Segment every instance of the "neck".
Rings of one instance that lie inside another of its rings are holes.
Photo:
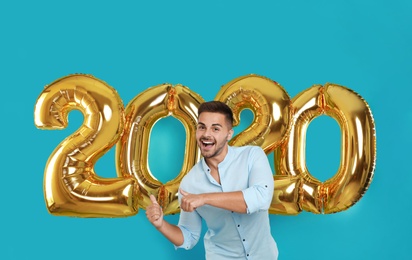
[[[228,152],[228,145],[224,145],[226,146],[223,148],[221,153],[215,156],[209,158],[205,158],[205,161],[207,165],[211,168],[217,169],[219,164],[224,160]]]

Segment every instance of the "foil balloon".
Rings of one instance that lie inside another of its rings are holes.
[[[178,189],[182,178],[200,158],[200,153],[196,143],[195,134],[197,123],[197,110],[203,100],[200,96],[184,86],[180,85],[173,86],[169,84],[162,84],[148,89],[138,95],[130,101],[125,110],[126,118],[126,131],[116,147],[116,164],[118,171],[123,173],[127,176],[132,175],[137,179],[142,198],[139,202],[139,206],[145,209],[151,203],[149,195],[152,194],[156,196],[159,203],[162,207],[165,215],[170,214],[178,213],[180,210],[178,199]],[[151,172],[148,163],[148,147],[150,139],[150,134],[153,126],[158,120],[171,115],[181,121],[186,131],[185,154],[183,165],[181,170],[174,179],[164,184],[159,181]]]
[[[286,136],[289,129],[289,124],[291,117],[290,102],[290,98],[285,90],[277,83],[267,78],[256,75],[248,75],[235,79],[221,87],[220,91],[216,95],[215,99],[226,103],[232,109],[234,116],[234,126],[238,125],[240,121],[240,114],[243,109],[250,109],[254,115],[254,119],[251,125],[241,133],[233,137],[229,144],[234,146],[253,145],[261,146],[267,154],[273,151],[282,141]]]
[[[275,152],[275,159],[277,163],[276,172],[282,175],[301,176],[301,196],[299,204],[306,211],[317,213],[334,213],[345,210],[357,202],[368,188],[373,177],[376,159],[376,138],[374,121],[370,108],[363,98],[353,91],[342,86],[327,83],[325,86],[315,85],[307,90],[302,92],[292,100],[294,114],[291,129],[287,139]],[[326,115],[335,119],[339,124],[341,131],[341,157],[339,169],[333,177],[323,183],[318,180],[308,171],[305,161],[305,146],[307,127],[312,120],[321,115]]]
[[[299,214],[302,210],[299,204],[300,200],[301,190],[301,185],[302,181],[300,176],[276,175],[274,177],[274,190],[272,200],[269,209],[270,214],[295,215]]]
[[[41,129],[62,129],[68,125],[67,116],[72,109],[79,109],[84,114],[84,122],[78,130],[59,144],[50,156],[44,174],[44,191],[47,208],[54,215],[89,217],[122,217],[137,214],[139,206],[145,209],[150,203],[150,194],[155,195],[165,214],[179,213],[178,190],[182,178],[201,157],[195,138],[198,106],[204,101],[200,96],[182,85],[163,84],[148,89],[136,96],[125,109],[116,91],[104,82],[88,75],[72,75],[57,80],[43,90],[36,102],[35,111],[35,125]],[[364,99],[350,89],[335,84],[315,85],[299,94],[291,100],[286,92],[279,84],[265,77],[252,75],[237,78],[222,86],[215,99],[227,103],[234,113],[234,126],[239,124],[241,110],[250,109],[254,115],[252,124],[228,143],[233,146],[252,145],[261,146],[265,152],[274,154],[274,180],[275,188],[269,212],[273,214],[295,215],[303,210],[315,213],[333,213],[345,210],[357,202],[367,190],[373,177],[376,158],[376,138],[374,122],[370,108]],[[151,129],[159,119],[172,115],[183,123],[186,133],[186,151],[181,171],[177,174],[175,179],[163,184],[152,175],[148,163],[148,153]],[[318,180],[307,170],[305,158],[306,131],[311,121],[321,115],[330,116],[337,121],[341,129],[341,157],[339,169],[333,177],[324,182]],[[116,143],[116,167],[118,178],[100,178],[94,171],[95,162]]]
[[[292,114],[290,97],[281,85],[265,77],[253,74],[237,78],[222,86],[215,99],[226,103],[232,109],[234,117],[234,126],[239,125],[241,112],[245,109],[250,109],[254,115],[254,119],[250,126],[230,140],[229,144],[234,146],[253,145],[261,146],[267,155],[276,149],[283,141],[287,136],[290,127],[290,123]],[[293,178],[285,176],[274,176],[274,181],[275,189],[272,202],[269,210],[271,213],[286,214],[298,214],[300,210],[298,203],[300,182],[298,177]]]
[[[57,80],[45,88],[41,93],[36,102],[34,116],[36,126],[41,129],[61,129],[67,127],[68,123],[67,118],[69,112],[74,109],[80,110],[84,117],[84,121],[80,128],[57,146],[48,159],[44,175],[44,194],[48,211],[54,215],[85,217],[123,217],[133,215],[138,212],[138,190],[136,180],[131,176],[123,176],[116,178],[101,178],[95,173],[94,168],[96,161],[120,139],[124,129],[124,110],[122,102],[115,90],[104,82],[88,75],[71,75]]]

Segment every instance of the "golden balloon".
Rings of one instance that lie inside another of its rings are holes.
[[[180,212],[177,194],[182,178],[201,157],[195,138],[198,106],[204,101],[202,97],[183,85],[163,84],[149,88],[132,99],[125,109],[116,91],[104,82],[89,75],[69,75],[53,82],[43,90],[36,102],[34,117],[36,126],[41,129],[60,129],[68,126],[67,115],[73,109],[79,109],[85,118],[82,126],[58,145],[50,156],[44,174],[44,193],[47,207],[50,213],[55,215],[85,217],[122,217],[137,214],[139,206],[144,209],[151,203],[149,196],[154,194],[166,215]],[[237,78],[222,86],[215,99],[227,103],[234,113],[235,126],[239,124],[241,110],[250,109],[255,116],[251,125],[232,139],[229,144],[234,146],[251,145],[260,145],[267,154],[274,152],[274,181],[275,187],[269,212],[273,214],[297,215],[303,210],[314,213],[334,213],[345,210],[355,204],[364,194],[372,181],[376,158],[376,136],[373,116],[367,103],[360,95],[345,87],[333,84],[315,85],[299,94],[291,100],[286,91],[277,83],[267,78],[253,74]],[[156,121],[171,115],[182,122],[186,132],[186,152],[181,170],[174,179],[164,184],[157,180],[149,170],[148,153],[151,131]],[[311,120],[322,115],[330,116],[338,122],[341,130],[341,155],[340,166],[336,174],[324,183],[318,180],[307,170],[305,155],[306,132]],[[94,165],[101,156],[116,144],[116,168],[118,178],[100,178],[94,171]]]
[[[325,86],[315,85],[292,99],[294,113],[290,132],[285,143],[275,151],[276,173],[280,175],[299,176],[302,180],[300,205],[303,210],[315,213],[335,213],[349,208],[359,200],[367,189],[373,177],[376,158],[376,137],[373,117],[368,105],[357,93],[342,86],[327,83]],[[331,178],[323,183],[312,176],[306,167],[305,152],[306,133],[309,124],[312,120],[321,115],[326,115],[336,119],[341,129],[341,155],[340,166],[337,173]]]
[[[232,109],[234,116],[234,126],[238,125],[240,120],[240,114],[243,109],[250,109],[254,115],[254,119],[251,125],[241,133],[233,137],[229,144],[234,146],[253,145],[261,146],[266,153],[272,152],[282,141],[286,137],[291,117],[290,103],[290,98],[286,91],[277,83],[267,78],[253,74],[237,78],[222,86],[215,99],[226,103]]]
[[[43,90],[36,102],[34,118],[36,126],[41,129],[61,129],[67,127],[68,123],[67,118],[69,112],[74,109],[80,110],[85,118],[81,127],[74,133],[57,146],[47,161],[44,177],[44,192],[47,208],[51,214],[56,215],[86,217],[118,217],[134,215],[138,212],[138,192],[136,180],[128,175],[117,178],[100,178],[94,171],[94,166],[97,160],[113,146],[114,146],[121,136],[124,129],[124,116],[123,105],[116,91],[104,82],[88,75],[71,75],[55,81]]]
[[[149,196],[151,194],[155,195],[163,209],[164,215],[178,213],[180,209],[178,201],[178,189],[182,178],[200,158],[200,154],[196,143],[195,134],[197,123],[197,110],[203,99],[197,94],[193,92],[187,87],[180,85],[173,86],[169,84],[163,84],[148,89],[137,96],[128,104],[125,111],[126,115],[126,131],[116,148],[117,170],[126,176],[133,175],[137,180],[142,197],[139,201],[139,206],[145,209],[151,202]],[[148,150],[151,130],[154,124],[162,118],[169,116],[173,116],[181,121],[186,131],[186,150],[183,165],[181,171],[177,174],[176,178],[164,184],[157,180],[151,173],[148,162]]]

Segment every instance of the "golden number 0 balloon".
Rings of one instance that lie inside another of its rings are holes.
[[[367,189],[372,179],[376,160],[376,142],[374,121],[368,105],[358,94],[342,86],[329,84],[323,86],[316,85],[301,93],[292,100],[294,112],[290,134],[286,142],[275,151],[276,171],[279,175],[300,176],[302,183],[299,204],[302,209],[315,213],[335,213],[349,208],[359,200]],[[331,178],[323,183],[312,176],[307,169],[305,161],[305,144],[307,127],[312,120],[323,113],[337,120],[342,132],[341,155],[341,163],[337,173]]]
[[[173,86],[169,84],[164,84],[148,89],[134,98],[126,107],[126,131],[116,148],[117,167],[119,172],[134,176],[138,181],[142,197],[139,201],[139,206],[145,209],[150,203],[149,194],[157,196],[159,203],[162,207],[165,215],[179,212],[180,208],[178,202],[178,189],[182,178],[199,159],[200,155],[196,143],[195,134],[197,123],[197,110],[199,106],[203,101],[201,97],[186,87],[179,85]],[[184,125],[186,132],[186,150],[182,169],[175,179],[163,184],[156,179],[150,171],[148,164],[148,148],[151,130],[154,124],[162,118],[171,115],[180,120]]]
[[[114,217],[134,215],[138,212],[137,201],[137,187],[136,180],[129,176],[125,176],[117,178],[99,178],[94,171],[94,166],[97,160],[115,144],[122,134],[124,125],[123,105],[116,91],[105,83],[91,76],[83,75],[72,75],[57,80],[43,90],[36,102],[35,109],[35,123],[38,128],[45,129],[59,129],[64,128],[68,125],[67,118],[68,112],[74,109],[80,110],[84,116],[84,122],[78,130],[59,144],[50,156],[46,166],[44,177],[44,190],[47,207],[50,213],[56,215],[90,217]]]

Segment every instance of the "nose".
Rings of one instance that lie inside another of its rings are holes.
[[[204,132],[204,137],[210,137],[211,135],[211,129],[210,128],[206,128]]]

